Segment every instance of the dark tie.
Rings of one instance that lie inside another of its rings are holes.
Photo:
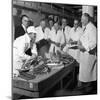
[[[64,27],[63,30],[63,34],[65,30],[65,29]]]
[[[30,41],[30,46],[31,50],[33,46],[33,41],[31,39]]]
[[[42,29],[42,30],[44,34],[44,29]]]
[[[86,30],[86,27],[84,27],[83,32]]]
[[[55,54],[55,45],[53,49],[53,54]]]
[[[65,31],[64,33],[65,29],[64,27],[63,29],[63,33],[65,42],[66,44],[66,40]]]

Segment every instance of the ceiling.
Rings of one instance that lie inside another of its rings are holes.
[[[37,7],[34,6],[38,5],[41,6],[42,10],[42,12],[50,14],[56,14],[60,16],[69,17],[69,18],[72,17],[70,18],[76,17],[80,17],[82,14],[82,5],[68,4],[55,3],[51,3],[37,2],[33,2],[29,1],[31,2],[26,1],[21,1],[13,0],[17,2],[12,4],[15,5],[22,7],[21,6],[25,8],[28,8],[30,10],[37,10]],[[98,7],[94,6],[94,14],[97,15],[97,8]],[[29,6],[25,6],[25,3],[28,3],[32,6],[27,7]],[[23,3],[24,2],[24,6],[21,5],[21,3]],[[33,3],[33,7],[32,5]],[[17,5],[18,4],[20,5]]]
[[[77,17],[78,15],[80,17],[82,14],[82,5],[69,4],[65,4],[53,3],[52,6],[53,6],[59,10],[61,11],[65,11],[63,12],[70,15],[73,15]],[[97,15],[97,6],[94,6],[94,14]],[[51,4],[49,3],[48,3],[49,5]]]

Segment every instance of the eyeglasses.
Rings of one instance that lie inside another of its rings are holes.
[[[78,23],[74,23],[74,25],[78,25]]]

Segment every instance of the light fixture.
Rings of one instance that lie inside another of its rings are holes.
[[[64,15],[64,7],[62,7],[62,11]]]
[[[38,14],[41,15],[42,8],[42,4],[40,3],[38,3]]]

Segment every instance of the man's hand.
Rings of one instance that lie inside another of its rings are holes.
[[[73,41],[72,40],[71,45],[77,45],[78,42],[77,41]]]
[[[30,56],[30,58],[26,60],[25,64],[26,63],[27,63],[36,58],[38,56],[36,54],[32,54],[32,56]]]
[[[78,43],[78,48],[81,50],[79,51],[85,52],[86,50],[82,44],[80,40]]]
[[[49,37],[48,42],[53,43],[53,42]]]
[[[60,43],[53,43],[58,47],[60,47]]]
[[[63,49],[66,45],[66,43],[65,43],[61,45],[61,50],[63,50]]]
[[[58,43],[54,41],[53,41],[50,39],[48,39],[49,42],[56,45],[58,47],[60,47],[60,43]]]
[[[70,43],[74,41],[72,40],[71,38],[68,42],[70,44],[72,44]]]
[[[33,58],[33,59],[37,57],[37,56],[34,52],[34,55],[33,53],[31,58]]]
[[[86,50],[83,46],[79,46],[77,47],[81,50],[79,51],[85,52]]]

